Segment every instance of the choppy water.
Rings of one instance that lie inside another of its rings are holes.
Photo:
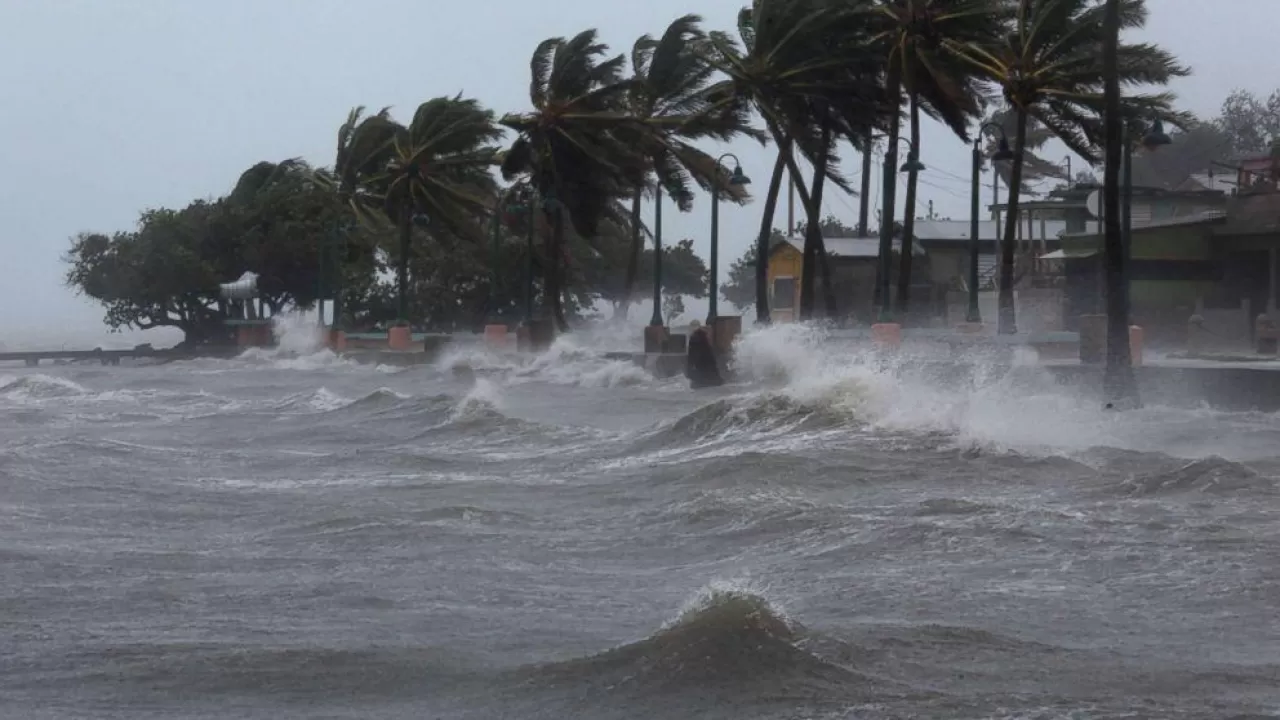
[[[273,353],[154,367],[0,368],[0,718],[1256,718],[1280,716],[1280,424],[1276,416],[1153,408],[1105,414],[1067,389],[988,378],[971,387],[942,387],[820,346],[794,327],[747,337],[740,356],[754,383],[697,393],[565,343],[528,366],[464,349],[435,366],[399,370],[347,364],[323,353],[289,357]]]

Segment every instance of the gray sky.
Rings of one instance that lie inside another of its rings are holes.
[[[76,232],[129,229],[143,207],[181,206],[194,198],[221,195],[253,162],[299,156],[318,164],[330,164],[337,127],[352,106],[388,107],[405,120],[425,98],[462,91],[500,112],[526,108],[530,54],[539,40],[595,26],[617,51],[625,51],[640,33],[660,33],[669,21],[686,12],[701,13],[708,28],[731,28],[739,0],[691,4],[669,0],[647,0],[643,3],[561,0],[557,2],[386,0],[0,0],[0,249],[7,261],[0,289],[0,341],[23,335],[60,342],[99,332],[102,312],[64,288],[62,254]],[[1179,55],[1196,73],[1175,87],[1186,110],[1211,115],[1231,88],[1241,87],[1266,95],[1280,80],[1261,51],[1271,46],[1280,20],[1280,0],[1147,0],[1153,16],[1142,38],[1157,41]],[[920,213],[931,199],[939,216],[967,217],[968,149],[939,125],[925,129]],[[762,202],[741,208],[722,206],[722,270],[746,248],[754,234]],[[705,198],[686,216],[667,213],[666,238],[694,237],[704,258],[708,247],[709,203]],[[761,193],[771,168],[770,152],[745,142],[733,146]],[[858,200],[836,193],[824,207],[854,225]],[[854,178],[860,160],[849,151],[845,169]],[[1045,151],[1049,159],[1066,154],[1058,148]]]

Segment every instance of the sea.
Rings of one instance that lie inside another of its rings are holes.
[[[603,355],[622,342],[605,331],[564,336],[542,357],[520,359],[462,339],[433,364],[405,368],[357,364],[316,347],[309,324],[281,327],[281,347],[225,358],[150,365],[0,367],[0,718],[628,719],[981,718],[985,719],[1280,718],[1280,417],[1160,406],[1106,413],[1088,394],[1028,371],[1016,383],[996,366],[962,383],[941,383],[797,325],[748,332],[739,343],[739,378],[723,387],[697,391]]]

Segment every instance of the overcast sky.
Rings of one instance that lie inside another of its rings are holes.
[[[513,0],[345,0],[0,0],[0,243],[5,271],[0,282],[0,340],[38,332],[52,340],[100,330],[101,311],[64,288],[62,255],[75,232],[128,230],[145,207],[174,206],[225,193],[241,171],[256,162],[299,156],[317,164],[331,164],[337,127],[352,106],[390,107],[406,121],[419,101],[462,91],[502,113],[527,107],[530,53],[541,39],[595,27],[614,48],[623,52],[643,32],[659,34],[670,20],[689,11],[702,14],[708,28],[731,28],[740,0],[689,5],[687,0],[517,2]],[[1147,0],[1153,17],[1142,37],[1165,45],[1194,69],[1194,75],[1174,86],[1184,108],[1211,116],[1229,91],[1239,86],[1266,95],[1280,80],[1266,54],[1280,25],[1280,0]],[[931,124],[924,130],[920,213],[932,200],[939,216],[967,218],[967,148],[942,128]],[[753,238],[761,204],[722,208],[722,271]],[[686,216],[667,212],[666,238],[693,237],[704,258],[708,247],[709,203],[705,198]],[[733,146],[761,193],[771,167],[770,152],[745,142]],[[830,192],[824,209],[854,225],[857,199]],[[849,151],[845,169],[855,177],[860,160]],[[1060,146],[1044,153],[1050,160],[1066,153]]]

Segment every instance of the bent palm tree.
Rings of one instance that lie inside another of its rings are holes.
[[[1100,54],[1105,38],[1104,6],[1094,0],[1019,0],[1013,26],[1002,43],[991,47],[953,43],[953,49],[1002,90],[1005,99],[1016,113],[1014,158],[1010,174],[1008,209],[1001,252],[998,333],[1016,334],[1016,318],[1013,295],[1014,253],[1019,195],[1022,181],[1030,118],[1035,118],[1073,151],[1093,164],[1098,161],[1097,150],[1103,143],[1102,132],[1104,74]],[[1119,44],[1117,76],[1121,85],[1165,85],[1172,79],[1190,73],[1172,55],[1153,44]],[[1178,119],[1171,109],[1171,94],[1136,94],[1125,97],[1123,113],[1130,117],[1153,115]],[[1130,30],[1144,26],[1147,14],[1144,0],[1120,0],[1120,25]]]
[[[747,103],[760,114],[779,152],[771,178],[757,241],[757,322],[769,322],[766,268],[769,238],[784,170],[791,173],[807,215],[804,263],[801,281],[801,318],[812,317],[816,269],[819,264],[823,273],[824,300],[830,315],[838,311],[820,227],[822,181],[829,179],[851,195],[852,189],[839,172],[832,148],[838,137],[859,143],[869,128],[882,126],[884,111],[879,83],[881,62],[867,50],[864,16],[871,0],[853,0],[845,7],[821,0],[756,0],[738,15],[738,41],[725,33],[713,32],[699,50],[710,65],[727,77],[707,92],[720,105]],[[797,149],[815,169],[812,193],[807,188],[796,160]]]
[[[397,258],[397,323],[408,324],[408,270],[414,221],[452,236],[480,244],[485,234],[478,219],[487,215],[497,188],[489,172],[498,151],[492,144],[503,134],[495,124],[493,114],[473,99],[455,97],[436,97],[419,105],[409,126],[400,126],[386,117],[374,116],[352,135],[350,145],[370,149],[370,155],[351,155],[348,165],[365,189],[352,196],[353,207],[360,213],[364,203],[376,196],[386,217],[397,226],[399,239]],[[385,163],[376,172],[371,169],[380,161]],[[360,137],[362,129],[372,137]]]
[[[672,22],[658,41],[647,35],[638,39],[631,52],[632,75],[626,97],[625,111],[634,119],[655,127],[659,141],[646,150],[656,176],[658,194],[665,190],[683,212],[691,208],[693,197],[690,181],[708,191],[715,187],[733,202],[745,202],[748,196],[743,188],[727,184],[716,166],[716,158],[693,145],[693,141],[705,139],[728,141],[742,133],[763,141],[763,135],[750,126],[749,108],[745,104],[731,105],[709,112],[711,105],[706,93],[715,70],[692,50],[695,43],[705,37],[697,25],[702,19],[696,15],[686,15]],[[632,199],[631,221],[632,245],[628,253],[625,283],[619,314],[625,317],[636,277],[643,239],[639,205],[645,188],[637,188]]]
[[[501,169],[506,180],[522,177],[539,192],[551,231],[545,241],[546,264],[544,291],[559,329],[569,330],[563,309],[561,265],[565,249],[565,213],[577,234],[591,239],[607,219],[624,226],[629,222],[623,203],[645,184],[652,163],[647,151],[660,141],[649,126],[624,111],[632,82],[623,77],[625,58],[621,55],[605,58],[609,48],[598,40],[596,30],[587,30],[570,39],[552,38],[539,43],[531,59],[530,112],[503,115],[499,123],[519,134],[502,159]]]
[[[913,255],[909,244],[913,236],[921,138],[919,120],[920,109],[943,123],[967,143],[969,122],[980,115],[983,97],[972,68],[954,53],[953,44],[987,46],[996,43],[1007,19],[1002,3],[995,0],[880,0],[872,19],[876,32],[872,40],[885,53],[889,68],[886,86],[888,101],[896,106],[905,87],[911,132],[911,153],[906,164],[908,175],[903,222],[904,241],[898,279],[897,310],[901,315],[908,310]],[[890,118],[888,146],[896,152],[899,132],[899,115],[895,112]],[[897,163],[889,163],[885,169],[886,189],[896,183]],[[892,224],[893,193],[891,188],[885,195],[885,222]],[[882,235],[881,252],[887,254],[891,248],[883,246],[890,236],[886,233]]]

